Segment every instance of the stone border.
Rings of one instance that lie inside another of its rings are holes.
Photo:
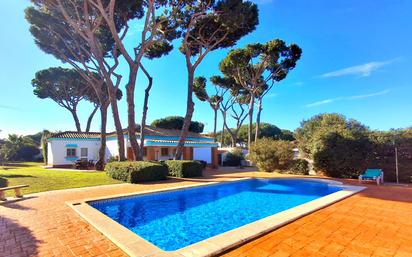
[[[248,179],[252,177],[236,179],[221,182],[212,182],[168,188],[164,189],[148,190],[139,192],[86,199],[75,201],[65,202],[87,221],[125,252],[129,255],[135,257],[163,257],[167,256],[182,257],[201,257],[214,256],[265,234],[318,210],[344,199],[365,189],[367,187],[346,185],[340,182],[331,180],[314,178],[292,178],[302,180],[317,181],[330,184],[342,188],[342,190],[317,199],[245,225],[204,240],[177,250],[169,252],[162,250],[131,231],[91,206],[87,202],[99,200],[103,200],[161,192],[174,191],[183,189],[210,185],[220,183],[228,183]],[[256,178],[259,179],[290,179],[290,178]]]

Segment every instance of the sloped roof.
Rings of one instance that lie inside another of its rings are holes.
[[[54,134],[49,138],[56,138],[79,139],[87,139],[100,138],[100,132],[84,132],[68,131],[57,133],[58,134]],[[145,126],[145,136],[160,136],[179,137],[181,130],[169,129],[157,128],[150,126]],[[187,137],[205,138],[209,138],[208,136],[193,132],[188,131]],[[107,133],[107,136],[112,136],[116,135],[116,132]],[[124,129],[122,133],[127,134],[127,129]],[[139,134],[140,128],[137,128],[137,134]]]
[[[156,128],[151,126],[146,126],[145,129],[145,135],[156,136],[170,136],[179,137],[181,132],[181,130],[171,129]],[[187,137],[192,137],[209,138],[205,135],[202,135],[202,134],[189,131],[187,135]]]
[[[59,138],[76,139],[87,139],[96,138],[100,138],[100,133],[96,132],[86,132],[68,131],[64,131],[66,132],[62,132],[55,134],[52,135],[48,138]]]

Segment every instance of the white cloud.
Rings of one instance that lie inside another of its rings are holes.
[[[374,61],[366,63],[345,68],[330,72],[320,75],[321,78],[340,77],[340,76],[353,75],[359,75],[363,77],[365,77],[370,76],[372,72],[377,70],[382,67],[392,63],[398,59],[398,58],[386,61]]]
[[[368,98],[378,96],[384,95],[389,93],[391,91],[388,89],[386,90],[380,91],[368,94],[359,95],[355,95],[346,97],[339,97],[326,99],[318,101],[308,104],[307,104],[303,107],[309,108],[332,103],[337,101],[348,100],[356,100]]]
[[[352,96],[347,99],[351,100],[360,99],[372,97],[377,96],[384,95],[390,92],[390,90],[388,89],[386,90],[385,90],[369,94],[359,95]]]
[[[327,99],[315,102],[305,105],[305,107],[315,107],[321,105],[328,104],[342,99],[340,98],[329,98],[331,99]]]
[[[0,105],[0,109],[13,110],[17,110],[19,109],[13,106],[5,105]]]

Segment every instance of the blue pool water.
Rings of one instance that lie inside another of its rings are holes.
[[[166,251],[172,251],[233,229],[324,196],[340,190],[338,187],[321,182],[296,179],[249,179],[240,181],[217,184],[166,192],[162,192],[144,195],[89,202],[90,205],[158,247]]]

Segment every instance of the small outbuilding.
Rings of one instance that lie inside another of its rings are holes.
[[[70,167],[78,160],[97,161],[99,149],[101,145],[100,140],[100,133],[96,132],[79,132],[68,131],[55,134],[48,138],[48,166],[57,167]],[[157,128],[149,126],[145,127],[144,154],[144,160],[167,160],[172,159],[175,153],[181,131],[179,130]],[[217,149],[218,145],[213,138],[197,133],[189,132],[185,141],[182,158],[184,160],[202,160],[212,166],[218,166]],[[118,156],[118,147],[116,133],[112,132],[107,134],[106,152],[106,159]],[[127,130],[124,130],[125,146],[125,151],[129,160],[133,160],[133,153],[128,136]],[[140,133],[137,133],[138,142],[140,143]]]

